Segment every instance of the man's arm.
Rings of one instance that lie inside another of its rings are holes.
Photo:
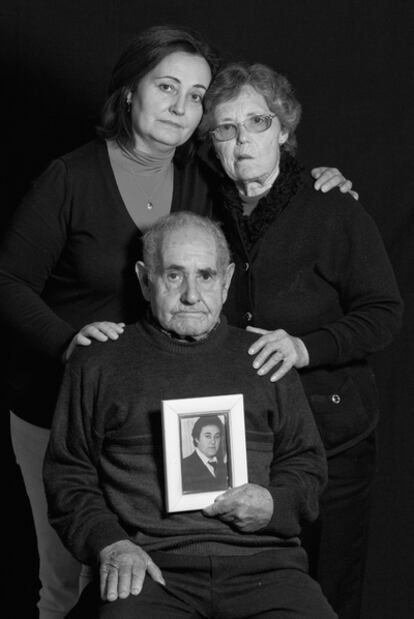
[[[49,519],[67,547],[82,562],[99,566],[101,598],[108,601],[140,594],[147,572],[156,582],[165,585],[161,572],[144,550],[128,539],[128,535],[119,523],[117,516],[108,508],[99,483],[98,467],[105,430],[105,420],[100,414],[104,407],[99,405],[97,381],[86,365],[79,364],[82,353],[76,352],[66,369],[57,404],[52,431],[44,467],[44,477],[49,509]]]
[[[79,561],[93,565],[97,564],[101,549],[117,541],[127,539],[128,535],[119,523],[116,515],[108,508],[99,483],[98,469],[104,434],[104,420],[101,412],[102,408],[96,400],[96,378],[87,365],[80,363],[85,351],[76,350],[65,371],[57,403],[52,430],[44,466],[44,480],[48,503],[50,521],[65,545]]]
[[[300,520],[314,520],[318,514],[319,496],[326,482],[327,476],[327,465],[323,446],[299,378],[294,369],[276,384],[276,391],[278,410],[271,421],[275,433],[273,461],[271,465],[269,483],[266,488],[253,484],[246,484],[237,488],[230,489],[218,497],[215,502],[204,510],[205,515],[214,516],[232,524],[241,531],[246,532],[261,530],[288,537],[298,535],[300,531]]]

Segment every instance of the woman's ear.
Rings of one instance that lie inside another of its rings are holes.
[[[289,136],[289,133],[286,131],[281,131],[281,132],[279,135],[279,143],[280,145],[284,144],[287,140]]]
[[[142,261],[138,261],[135,266],[135,271],[137,275],[142,293],[146,301],[150,301],[150,281],[148,271],[145,265]]]

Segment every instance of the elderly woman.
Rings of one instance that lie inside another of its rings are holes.
[[[79,565],[65,550],[48,522],[42,479],[42,466],[63,362],[68,359],[76,345],[87,345],[94,339],[105,341],[119,337],[124,323],[137,320],[145,307],[137,289],[134,264],[140,253],[140,234],[162,215],[183,208],[206,214],[210,212],[209,175],[196,157],[190,157],[193,135],[202,117],[204,95],[219,65],[218,55],[195,32],[158,25],[136,36],[121,55],[113,70],[97,139],[53,161],[16,210],[0,251],[0,315],[3,326],[13,337],[13,352],[9,367],[12,443],[32,507],[39,552],[39,576],[42,586],[39,603],[40,619],[62,618],[78,599]],[[316,187],[326,190],[338,183],[344,192],[351,188],[338,171],[323,168],[315,171]]]
[[[264,65],[232,64],[219,71],[206,95],[204,129],[209,129],[215,153],[225,173],[217,191],[215,216],[223,222],[232,248],[236,269],[225,310],[230,322],[263,334],[249,351],[260,374],[265,374],[277,366],[270,380],[277,380],[293,366],[298,368],[326,448],[329,462],[329,482],[322,498],[319,545],[315,540],[316,530],[312,532],[311,566],[325,593],[341,619],[357,619],[359,613],[368,521],[369,494],[375,466],[375,428],[378,418],[377,395],[373,373],[367,361],[367,355],[385,347],[392,339],[400,324],[402,305],[392,269],[375,224],[360,204],[348,196],[335,192],[325,195],[314,192],[302,167],[294,156],[296,144],[295,132],[302,111],[286,78]]]

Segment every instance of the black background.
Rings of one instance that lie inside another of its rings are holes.
[[[4,65],[1,74],[3,112],[1,150],[4,157],[0,219],[3,226],[30,182],[53,157],[68,151],[91,138],[114,60],[133,34],[150,25],[164,23],[194,27],[230,58],[268,63],[289,78],[305,111],[298,131],[299,155],[307,165],[334,165],[353,181],[362,202],[378,224],[389,252],[405,302],[404,327],[393,344],[374,358],[382,405],[379,433],[379,462],[375,489],[362,619],[409,619],[414,616],[413,584],[414,574],[413,480],[414,414],[411,362],[413,335],[413,254],[414,136],[413,55],[414,24],[411,0],[324,0],[104,0],[3,0],[0,10],[0,54]],[[7,438],[6,447],[7,486],[3,490],[3,509],[10,518],[3,531],[11,550],[4,565],[9,577],[2,596],[12,604],[8,617],[33,618],[37,587],[37,557],[30,512]],[[5,404],[1,405],[3,437],[8,435],[8,416]]]

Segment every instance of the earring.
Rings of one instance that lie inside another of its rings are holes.
[[[131,95],[129,94],[126,99],[125,101],[127,108],[127,112],[130,113],[131,111]]]

